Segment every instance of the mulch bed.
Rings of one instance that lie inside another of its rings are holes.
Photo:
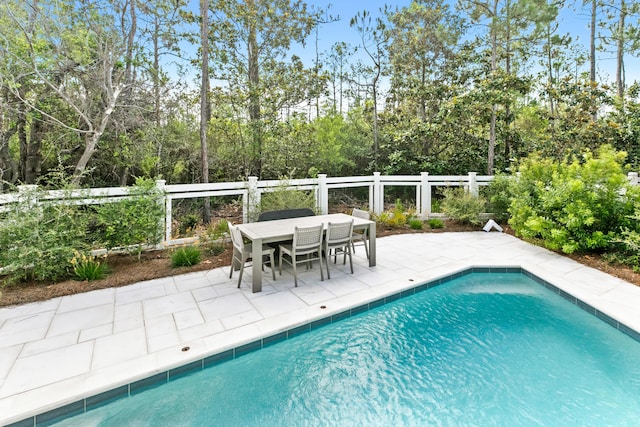
[[[218,255],[204,256],[202,262],[194,266],[175,268],[171,268],[171,250],[146,252],[142,254],[139,261],[137,256],[123,255],[113,255],[109,257],[108,262],[111,272],[105,279],[90,282],[86,281],[68,280],[56,283],[49,283],[37,282],[1,287],[0,307],[23,304],[30,302],[47,300],[52,298],[100,289],[124,286],[142,281],[193,272],[206,270],[230,265],[232,253],[231,245],[227,243],[224,252]],[[634,284],[640,286],[640,275],[628,267],[611,265],[596,255],[574,255],[568,256],[576,261],[586,265],[600,270]],[[413,230],[408,227],[394,228],[378,226],[377,237],[399,234],[416,233],[433,233],[471,231],[479,231],[481,227],[458,224],[452,221],[445,221],[445,227],[441,229],[435,229]],[[505,226],[505,232],[513,234],[509,228]]]

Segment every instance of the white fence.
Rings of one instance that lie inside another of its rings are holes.
[[[328,177],[324,173],[313,179],[296,179],[284,181],[274,180],[259,180],[255,177],[249,177],[247,181],[218,183],[166,185],[162,179],[155,183],[163,192],[166,215],[164,220],[165,238],[163,245],[168,246],[184,243],[186,239],[173,239],[172,226],[173,201],[177,200],[209,197],[238,196],[242,198],[243,214],[243,222],[254,220],[259,208],[262,194],[280,188],[314,191],[318,210],[323,214],[328,213],[329,190],[362,187],[368,188],[368,200],[369,210],[379,215],[384,209],[385,188],[402,186],[415,187],[416,210],[424,220],[431,216],[431,202],[432,188],[440,186],[464,186],[473,194],[478,194],[479,186],[488,185],[493,176],[479,176],[473,171],[467,175],[437,176],[423,172],[419,175],[398,175],[386,176],[376,172],[370,176],[342,177]],[[39,200],[31,201],[34,203],[63,201],[83,205],[114,202],[129,197],[130,187],[118,187],[116,188],[99,188],[70,191],[51,191],[38,193]],[[0,194],[0,212],[6,209],[7,205],[17,201],[24,197],[32,197],[34,186],[20,186],[17,193]]]

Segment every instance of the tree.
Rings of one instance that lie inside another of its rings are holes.
[[[367,56],[371,61],[371,66],[361,64],[356,69],[359,74],[365,77],[365,86],[371,90],[372,112],[372,120],[374,159],[374,165],[377,160],[379,145],[378,116],[378,101],[381,78],[386,65],[388,34],[384,16],[389,13],[387,9],[380,11],[382,15],[373,19],[370,13],[365,10],[359,13],[351,19],[350,24],[353,27],[359,32],[361,40],[360,46],[365,52]]]
[[[210,117],[209,86],[209,22],[208,18],[209,8],[209,0],[200,0],[201,26],[201,79],[200,102],[200,127],[201,167],[202,175],[201,179],[203,183],[208,183],[209,179],[208,146],[207,139],[207,128]],[[209,197],[204,198],[203,215],[203,219],[206,225],[210,222],[210,206]]]
[[[239,95],[238,104],[244,111],[236,118],[241,121],[245,116],[249,119],[251,139],[251,161],[245,174],[262,176],[262,161],[265,119],[270,120],[280,109],[289,105],[295,105],[308,97],[306,93],[293,99],[289,94],[278,93],[277,89],[282,75],[300,75],[303,71],[296,65],[296,61],[286,62],[285,57],[293,43],[303,44],[319,20],[319,12],[309,11],[306,4],[300,0],[247,0],[243,2],[224,0],[213,0],[210,6],[213,16],[211,27],[212,52],[215,78],[224,81],[228,91]]]
[[[557,7],[542,0],[460,0],[458,4],[461,9],[468,11],[473,22],[478,23],[483,23],[487,26],[486,40],[489,46],[489,63],[488,78],[500,80],[504,71],[508,81],[513,71],[514,59],[521,45],[530,45],[541,34],[540,29],[557,16]],[[491,109],[487,163],[487,174],[493,174],[494,170],[497,124],[499,104],[494,102]],[[510,106],[506,105],[506,117],[510,117],[509,110]],[[508,153],[508,143],[505,148],[505,152]]]
[[[79,182],[95,152],[121,96],[127,85],[127,53],[135,49],[130,11],[131,3],[123,0],[96,1],[92,0],[74,1],[70,0],[54,1],[44,0],[18,1],[10,0],[2,9],[11,25],[0,30],[4,39],[20,41],[2,45],[2,56],[20,68],[21,73],[12,75],[3,72],[2,78],[11,94],[20,102],[24,111],[34,115],[36,123],[41,122],[74,133],[79,139],[79,145],[71,150],[79,152],[73,170],[75,184]],[[38,101],[43,101],[38,95],[44,93],[48,96],[47,104]],[[58,103],[58,108],[49,108],[50,103]]]

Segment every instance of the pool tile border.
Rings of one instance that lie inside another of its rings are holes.
[[[640,343],[640,333],[600,311],[583,301],[521,267],[470,267],[465,269],[401,291],[343,311],[239,346],[204,358],[104,392],[22,420],[8,425],[5,427],[39,427],[48,426],[67,418],[96,409],[119,399],[132,396],[213,366],[226,362],[255,351],[359,314],[372,310],[388,303],[393,302],[473,273],[520,273],[531,279],[589,313],[597,317]]]

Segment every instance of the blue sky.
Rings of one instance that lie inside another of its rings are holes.
[[[318,34],[319,52],[327,52],[334,43],[344,41],[355,47],[360,43],[360,38],[356,30],[349,26],[350,19],[363,10],[369,11],[374,17],[379,15],[379,9],[387,4],[393,9],[397,7],[401,8],[410,4],[412,0],[307,0],[307,5],[327,10],[331,15],[340,17],[339,21],[323,25]],[[588,52],[589,28],[589,16],[588,11],[572,10],[566,7],[559,18],[561,33],[570,33],[572,37],[584,46],[584,51]],[[597,52],[599,80],[610,82],[614,81],[615,62],[613,53]],[[632,83],[634,79],[640,80],[640,60],[628,54],[625,58],[625,65],[627,76],[627,84]],[[300,56],[310,67],[315,56],[314,44],[316,35],[311,35],[306,48],[298,47],[299,51],[291,52]],[[198,14],[198,0],[190,0],[192,9]],[[451,4],[455,4],[455,0],[444,0]],[[582,1],[576,1],[577,7],[581,7]],[[583,72],[588,70],[586,63]],[[473,27],[470,31],[474,31]]]

